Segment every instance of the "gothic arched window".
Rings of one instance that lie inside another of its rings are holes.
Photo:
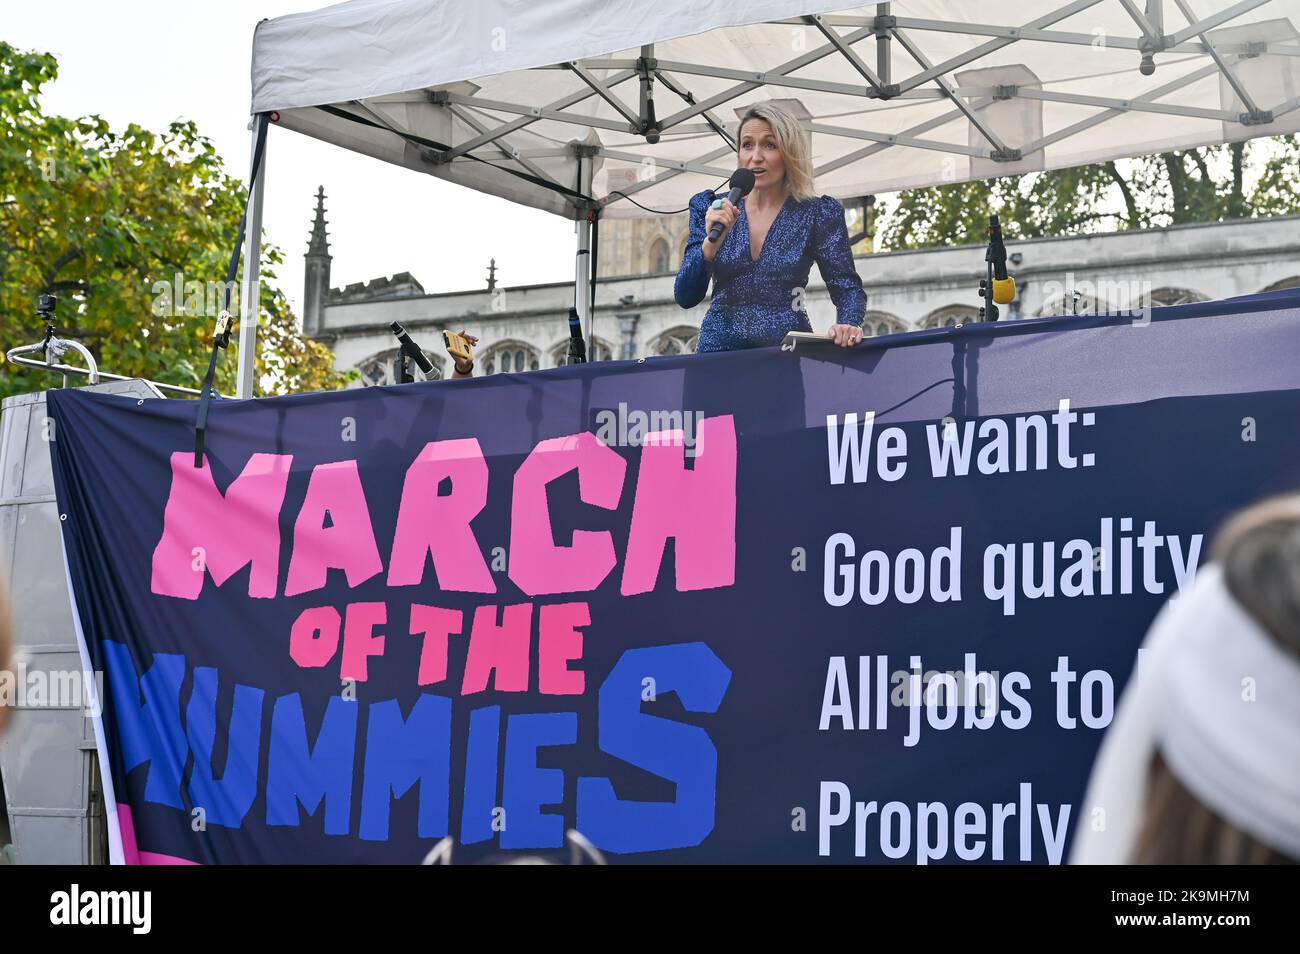
[[[920,327],[924,329],[951,327],[970,321],[978,320],[978,310],[974,307],[963,305],[950,305],[938,309],[930,313],[922,322]]]
[[[1146,303],[1152,306],[1165,306],[1201,302],[1208,300],[1204,295],[1192,290],[1180,288],[1163,287],[1152,291]]]
[[[878,336],[904,332],[908,330],[906,325],[902,320],[891,314],[879,311],[868,311],[865,317],[863,328],[865,336]]]
[[[1105,309],[1097,299],[1090,295],[1071,291],[1062,296],[1057,296],[1044,303],[1038,311],[1038,317],[1074,316],[1095,315],[1104,313]]]
[[[657,238],[651,243],[648,259],[648,273],[653,274],[665,273],[671,271],[669,246],[666,240],[662,238]]]
[[[587,342],[587,354],[588,362],[612,360],[612,350],[609,344],[597,337]],[[558,367],[568,365],[568,354],[569,340],[566,339],[551,348],[550,353],[553,366]]]
[[[391,349],[372,356],[358,363],[357,368],[362,386],[375,386],[395,384],[399,383],[398,379],[397,360],[401,349]],[[424,352],[433,365],[433,373],[426,376],[412,362],[409,366],[414,379],[438,380],[444,377],[444,359],[439,355]]]
[[[494,345],[487,351],[482,360],[483,374],[490,374],[501,372],[517,372],[540,369],[539,352],[530,345],[516,341],[506,341]]]
[[[699,329],[689,326],[678,326],[664,332],[655,339],[650,348],[651,353],[657,355],[670,355],[694,353],[699,338]]]

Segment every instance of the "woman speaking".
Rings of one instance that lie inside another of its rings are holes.
[[[755,187],[737,206],[707,190],[690,199],[690,234],[675,285],[675,299],[682,308],[692,308],[703,299],[713,278],[713,298],[702,324],[696,351],[720,351],[779,345],[789,331],[812,331],[803,300],[811,264],[816,262],[838,314],[827,336],[846,348],[861,341],[867,299],[853,261],[841,203],[832,197],[814,195],[812,168],[803,132],[792,114],[771,103],[752,106],[742,117],[738,131],[739,166],[754,173]],[[707,234],[715,222],[726,228],[718,241],[710,241]]]

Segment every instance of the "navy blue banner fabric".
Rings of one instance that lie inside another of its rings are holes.
[[[449,835],[458,861],[558,849],[576,828],[614,859],[650,862],[1061,862],[1076,825],[1096,823],[1082,796],[1091,762],[1154,613],[1206,560],[1215,527],[1238,506],[1300,485],[1300,291],[1155,310],[1139,318],[1050,319],[956,328],[869,341],[850,351],[817,346],[590,364],[523,374],[213,404],[204,467],[193,466],[194,403],[51,391],[54,465],[68,567],[87,651],[106,682],[102,724],[125,862],[414,862]]]

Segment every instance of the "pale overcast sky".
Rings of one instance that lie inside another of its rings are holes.
[[[334,287],[409,270],[431,292],[484,287],[489,259],[496,258],[499,280],[508,286],[572,280],[575,226],[559,217],[318,142],[285,129],[273,128],[269,138],[264,234],[287,255],[278,280],[300,315],[303,265],[317,185],[326,187]],[[60,78],[45,89],[44,110],[73,117],[97,112],[118,129],[133,121],[159,132],[176,118],[191,118],[215,144],[230,171],[246,179],[249,159],[249,69],[253,29],[259,20],[330,5],[319,0],[0,0],[0,38],[20,48],[52,52],[59,59]],[[1253,185],[1268,148],[1254,150],[1248,178]]]
[[[574,225],[565,219],[324,144],[283,129],[270,130],[263,235],[287,254],[278,281],[300,314],[303,264],[317,185],[326,187],[334,286],[410,270],[429,292],[485,286],[488,260],[495,256],[499,280],[509,285],[570,280],[573,267]],[[53,53],[59,60],[59,80],[45,88],[44,111],[71,116],[99,113],[117,130],[133,121],[160,132],[175,118],[191,118],[214,143],[230,170],[245,180],[249,161],[250,54],[254,28],[258,20],[331,5],[321,0],[0,0],[0,38],[16,47]]]

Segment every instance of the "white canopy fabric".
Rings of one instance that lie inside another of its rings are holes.
[[[855,7],[788,0],[353,0],[316,11],[263,21],[255,32],[252,62],[252,111],[306,135],[569,218],[581,218],[590,199],[607,218],[681,210],[694,192],[719,186],[736,166],[734,138],[739,115],[754,102],[776,100],[792,109],[810,133],[817,192],[843,198],[1053,168],[1300,130],[1300,0],[1024,0],[1015,4],[917,0]],[[579,154],[591,157],[589,182],[579,176]],[[651,101],[658,129],[647,125]],[[1144,55],[1155,71],[1143,76]]]

